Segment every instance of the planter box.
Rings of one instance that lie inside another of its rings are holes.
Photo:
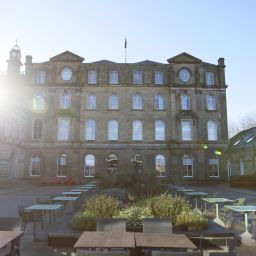
[[[247,188],[256,188],[256,176],[251,176],[253,175],[247,176],[248,175],[244,175],[242,176],[235,176],[233,177],[231,176],[229,181],[230,185],[230,187],[234,187]]]

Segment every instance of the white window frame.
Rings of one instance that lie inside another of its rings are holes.
[[[133,84],[137,85],[141,85],[142,83],[142,71],[138,70],[134,70],[136,71],[133,71]]]
[[[205,78],[206,82],[205,80],[207,86],[214,86],[215,84],[215,76],[214,72],[208,71],[206,71],[205,74]]]
[[[119,79],[118,75],[118,71],[110,71],[109,74],[109,84],[112,85],[117,85],[118,83],[118,77]]]
[[[165,102],[164,97],[162,94],[158,93],[159,94],[155,95],[155,109],[158,110],[164,110],[165,106]]]
[[[58,157],[57,158],[57,172],[56,176],[59,177],[67,177],[67,170],[68,172],[67,167],[68,163],[67,162],[68,158],[66,154],[62,154]]]
[[[118,109],[118,97],[116,93],[112,93],[109,97],[109,109],[114,110]]]
[[[118,121],[116,120],[110,120],[108,123],[108,140],[113,141],[117,141],[118,139]]]
[[[181,137],[182,141],[192,141],[193,135],[193,124],[191,119],[185,119],[181,120]],[[190,130],[185,130],[185,128],[187,128],[188,126]]]
[[[133,96],[133,109],[136,110],[142,110],[143,108],[143,102],[142,95],[139,93],[135,93]]]
[[[155,85],[162,85],[164,83],[163,78],[163,71],[160,71],[158,70],[154,72],[154,81]]]
[[[30,173],[30,176],[38,176],[36,177],[40,176],[41,172],[40,168],[41,166],[41,161],[40,157],[36,154],[34,154],[30,159],[30,165],[29,169]],[[39,170],[36,170],[36,174],[33,174],[32,171],[34,167]]]
[[[33,135],[32,133],[33,137],[32,135],[33,140],[38,140],[42,139],[43,125],[43,123],[41,119],[36,119],[35,121],[34,119],[33,128]]]
[[[190,95],[184,93],[180,95],[181,103],[181,109],[184,110],[190,110],[191,108],[191,104]]]
[[[96,94],[94,93],[89,93],[87,96],[87,110],[91,110],[96,109],[96,102],[97,104],[96,99],[97,101],[96,97]]]
[[[218,178],[219,176],[219,159],[215,157],[211,158],[208,161],[208,173],[209,177]],[[214,167],[217,166],[217,175],[213,175],[213,174],[216,170],[212,167]]]
[[[71,123],[70,119],[66,118],[59,118],[58,121],[58,133],[57,137],[59,141],[68,141],[70,138],[70,129]]]
[[[157,155],[155,158],[155,165],[156,177],[166,177],[166,160],[164,156],[162,155]],[[160,170],[163,169],[163,171],[157,171]]]
[[[88,84],[93,85],[97,84],[97,71],[95,70],[91,70],[89,71],[88,72]]]
[[[208,120],[207,123],[207,131],[208,141],[217,141],[218,139],[218,126],[217,121],[213,120]]]
[[[143,139],[143,122],[140,120],[134,120],[132,124],[133,137],[133,141],[142,141]]]
[[[65,93],[61,95],[60,98],[60,108],[62,109],[66,109],[70,108],[71,104],[71,98],[69,94]]]
[[[207,110],[211,111],[215,111],[217,109],[216,100],[216,96],[211,94],[210,94],[208,95],[207,96]]]
[[[155,120],[155,140],[160,141],[164,141],[165,139],[165,122],[162,120]]]
[[[93,141],[96,140],[96,121],[93,119],[87,119],[85,122],[85,140]]]
[[[84,163],[84,177],[94,177],[95,175],[95,156],[91,154],[87,154],[86,156],[85,154]],[[87,158],[92,158],[90,159]]]
[[[40,70],[36,72],[36,84],[40,85],[45,84],[46,80],[46,71],[42,70]]]
[[[39,93],[35,95],[34,100],[33,109],[36,110],[44,110],[45,108],[45,96],[44,98],[43,94]]]
[[[193,163],[194,163],[193,158],[189,155],[184,155],[182,161],[183,169],[183,177],[186,178],[190,178],[194,176],[194,172]],[[189,170],[189,165],[191,168],[191,170]],[[189,175],[189,173],[190,172],[193,174]],[[186,174],[185,176],[184,174],[185,172]]]

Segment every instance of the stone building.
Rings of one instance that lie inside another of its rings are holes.
[[[117,63],[105,60],[88,63],[81,57],[73,53],[66,51],[42,63],[33,63],[31,55],[26,57],[25,70],[25,82],[22,86],[22,95],[27,111],[25,134],[24,140],[26,151],[24,170],[24,176],[28,178],[35,178],[43,176],[66,176],[93,177],[96,172],[133,171],[139,173],[153,171],[156,175],[163,178],[172,175],[176,175],[183,179],[195,180],[216,179],[222,178],[222,171],[223,165],[220,153],[226,148],[228,139],[227,129],[225,66],[223,58],[219,58],[217,65],[207,63],[186,53],[182,53],[174,57],[168,59],[166,64],[154,62],[147,60],[135,63]]]
[[[256,127],[254,127],[243,131],[237,134],[231,138],[227,149],[225,152],[224,156],[226,163],[226,173],[227,177],[233,176],[248,175],[255,175],[256,171],[256,139],[255,141],[256,135]]]

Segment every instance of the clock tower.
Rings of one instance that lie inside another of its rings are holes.
[[[16,41],[16,43],[12,48],[9,54],[9,59],[7,60],[8,64],[8,67],[7,72],[8,76],[19,76],[20,74],[20,66],[22,66],[21,60],[21,56],[20,49]]]

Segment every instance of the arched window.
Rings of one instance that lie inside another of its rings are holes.
[[[165,125],[164,121],[160,120],[156,120],[155,123],[155,140],[157,140],[161,141],[165,140]]]
[[[140,109],[138,110],[142,109],[142,97],[140,93],[137,93],[133,95],[133,109],[138,109],[136,110]]]
[[[180,99],[181,97],[181,109],[184,110],[190,110],[191,106],[190,108],[190,96],[184,93],[185,94],[181,94]]]
[[[91,119],[89,119],[86,121],[85,128],[85,139],[88,140],[95,140],[96,136],[96,124],[95,120]]]
[[[33,102],[33,110],[44,110],[45,108],[45,99],[43,95],[44,94],[39,93],[35,95]]]
[[[207,110],[213,111],[216,110],[216,98],[215,96],[210,94],[211,95],[207,95]]]
[[[42,120],[38,119],[34,121],[33,137],[33,140],[38,140],[42,139],[43,128],[43,124]]]
[[[40,157],[36,154],[35,154],[31,157],[30,162],[30,176],[40,176]]]
[[[193,161],[192,157],[186,154],[186,155],[183,156],[183,177],[193,177]]]
[[[61,176],[59,177],[65,176],[63,177],[67,176],[67,155],[65,154],[61,154],[57,159],[57,176]]]
[[[110,120],[108,123],[108,140],[118,140],[118,122],[115,120]]]
[[[157,94],[155,97],[155,109],[158,110],[164,110],[164,96],[161,94]]]
[[[91,154],[89,154],[85,156],[84,163],[84,176],[87,177],[94,177],[95,175],[95,157]]]
[[[214,154],[213,157],[208,160],[208,173],[209,177],[219,177],[219,160]]]
[[[138,141],[143,140],[143,125],[142,121],[138,120],[134,120],[133,123],[133,139],[134,141]]]
[[[142,174],[143,172],[143,159],[142,155],[138,154],[136,154],[131,158],[131,162],[134,169],[137,174]]]
[[[213,120],[209,120],[207,123],[207,128],[208,140],[211,141],[217,141],[218,139],[218,135],[217,122]]]
[[[87,108],[88,110],[95,109],[96,109],[96,95],[93,93],[89,93],[87,96]]]
[[[155,160],[156,176],[159,177],[165,177],[166,175],[166,166],[165,157],[162,155],[157,155],[155,159]]]
[[[117,94],[114,93],[110,95],[109,98],[109,109],[118,109],[118,98]]]
[[[62,109],[66,109],[69,108],[71,104],[71,100],[70,95],[67,94],[67,93],[63,93],[65,94],[61,95],[60,100],[60,106]]]
[[[107,162],[107,169],[109,173],[112,173],[118,170],[118,159],[117,155],[113,154],[112,154],[108,155],[108,156],[106,160]]]

